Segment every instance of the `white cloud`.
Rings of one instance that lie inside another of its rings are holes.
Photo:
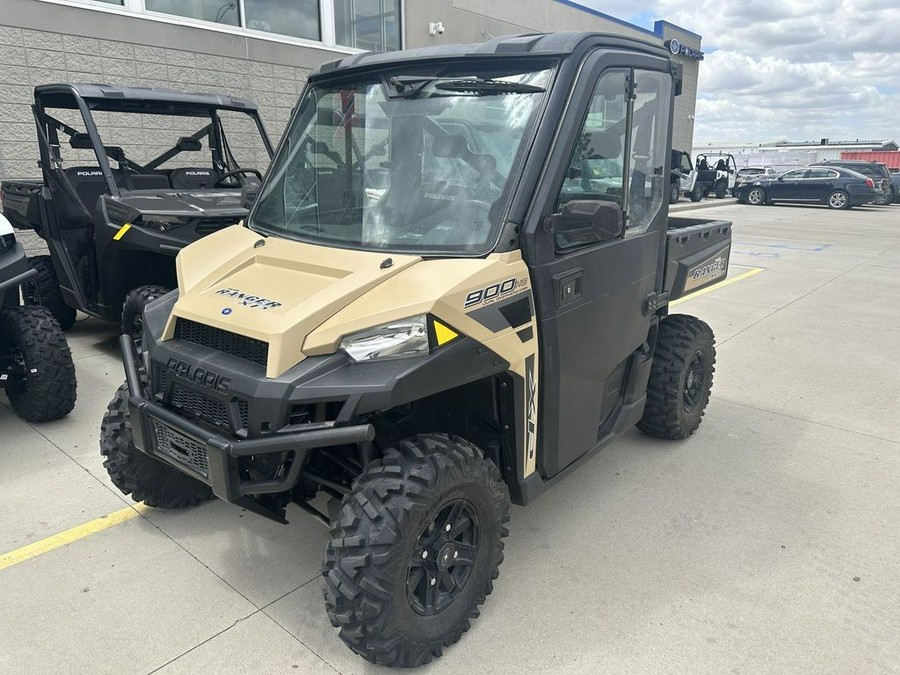
[[[789,2],[740,0],[661,0],[629,3],[623,12],[622,2],[595,1],[596,8],[624,17],[647,11],[702,35],[706,58],[700,66],[699,94],[695,130],[695,143],[726,141],[759,142],[779,138],[795,140],[875,138],[900,138],[900,13],[898,0],[793,0]]]

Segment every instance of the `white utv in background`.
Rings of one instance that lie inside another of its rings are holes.
[[[63,417],[73,409],[76,397],[76,384],[74,364],[64,335],[59,325],[48,310],[38,307],[20,305],[20,286],[36,274],[29,265],[23,248],[15,239],[13,227],[5,217],[0,214],[0,390],[4,390],[13,410],[26,420],[32,422],[45,422]]]

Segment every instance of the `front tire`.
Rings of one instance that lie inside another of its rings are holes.
[[[121,334],[128,334],[132,339],[139,354],[142,350],[143,320],[143,312],[146,305],[169,292],[168,288],[158,285],[147,285],[135,288],[127,294],[123,304],[121,320]]]
[[[722,199],[726,197],[728,192],[728,185],[726,180],[720,180],[715,187],[715,195],[717,199]]]
[[[667,439],[681,439],[690,436],[699,426],[708,403],[712,385],[716,355],[712,330],[706,323],[695,317],[687,315],[671,315],[661,320],[647,391],[647,400],[643,415],[637,426],[642,431],[652,436]]]
[[[103,463],[113,483],[125,495],[130,495],[135,502],[143,502],[149,506],[170,509],[181,508],[194,505],[211,498],[212,492],[209,486],[143,453],[134,446],[128,404],[128,387],[124,384],[119,387],[102,420],[100,432],[100,452],[105,459]]]
[[[509,495],[497,467],[473,445],[458,437],[435,434],[408,439],[385,451],[383,458],[370,464],[354,482],[351,494],[345,497],[332,528],[323,569],[326,607],[331,623],[340,629],[340,637],[353,651],[372,663],[397,667],[418,667],[441,655],[444,648],[456,642],[479,614],[478,607],[492,590],[503,556],[503,539],[508,533]]]
[[[673,184],[670,189],[669,202],[671,204],[675,204],[680,200],[681,194],[680,188],[678,184]]]
[[[693,189],[690,193],[690,198],[692,202],[698,202],[702,200],[704,196],[704,190],[698,186]]]
[[[0,312],[0,348],[10,352],[6,355],[12,363],[11,380],[5,390],[12,407],[22,418],[30,422],[45,422],[61,418],[73,410],[77,394],[76,375],[71,353],[61,328],[49,310],[42,307],[27,306],[13,308]]]
[[[746,201],[751,205],[757,206],[758,205],[763,205],[767,203],[767,198],[765,190],[761,188],[752,188],[747,194]]]
[[[44,307],[50,311],[63,330],[67,330],[74,325],[76,318],[76,310],[66,304],[61,293],[59,281],[53,266],[51,255],[41,255],[28,258],[28,262],[32,269],[38,273],[22,285],[25,304]]]
[[[850,206],[850,201],[847,193],[841,190],[836,190],[828,195],[826,202],[829,208],[837,210],[848,209]]]

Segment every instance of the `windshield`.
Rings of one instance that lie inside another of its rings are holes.
[[[319,244],[371,250],[478,255],[492,249],[515,182],[510,180],[528,145],[527,140],[550,77],[550,68],[532,68],[483,69],[442,73],[440,77],[414,74],[388,75],[338,87],[315,85],[307,92],[273,165],[248,224],[256,229]]]

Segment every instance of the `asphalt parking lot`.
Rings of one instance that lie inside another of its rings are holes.
[[[734,220],[734,241],[729,281],[672,308],[707,320],[718,337],[718,362],[712,399],[700,431],[685,442],[661,442],[632,431],[527,508],[513,507],[507,554],[495,590],[469,634],[422,672],[535,673],[900,673],[900,442],[900,326],[896,310],[900,289],[900,206],[835,212],[821,207],[752,207],[733,204],[678,215]],[[106,478],[97,445],[100,417],[123,376],[111,326],[85,319],[69,332],[79,378],[79,399],[70,418],[34,427],[13,416],[0,394],[0,596],[0,673],[382,673],[344,648],[325,616],[319,572],[327,535],[325,528],[293,507],[285,527],[216,501],[183,512],[133,511]]]

